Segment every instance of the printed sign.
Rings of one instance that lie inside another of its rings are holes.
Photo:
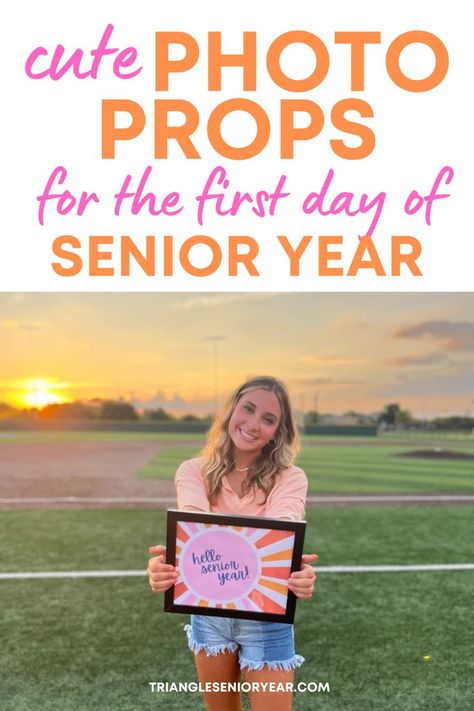
[[[296,597],[288,589],[287,582],[291,572],[300,566],[305,526],[304,522],[240,516],[227,516],[178,511],[168,511],[167,562],[177,566],[180,576],[177,582],[165,595],[165,610],[171,612],[185,612],[288,622],[293,621]]]

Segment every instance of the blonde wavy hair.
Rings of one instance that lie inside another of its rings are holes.
[[[217,416],[208,434],[207,443],[201,454],[205,461],[202,470],[207,486],[209,501],[214,502],[222,487],[222,477],[234,468],[233,444],[228,429],[229,421],[238,402],[246,393],[258,389],[263,389],[276,394],[281,408],[281,420],[273,439],[262,450],[249,467],[246,477],[242,484],[243,493],[246,494],[253,490],[255,495],[258,489],[263,492],[266,500],[281,470],[291,465],[299,449],[299,440],[292,413],[288,394],[284,384],[271,376],[260,376],[247,381],[237,388],[225,406],[221,414]]]

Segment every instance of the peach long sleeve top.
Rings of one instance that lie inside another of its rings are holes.
[[[258,516],[281,519],[300,520],[304,518],[305,512],[305,504],[308,484],[306,475],[302,469],[293,465],[281,471],[277,478],[274,486],[265,502],[263,492],[259,491],[255,494],[251,492],[241,498],[231,487],[225,475],[222,480],[222,487],[215,504],[211,504],[208,499],[205,481],[202,472],[203,458],[195,458],[183,462],[178,468],[175,479],[177,495],[177,504],[179,509],[190,507],[206,512],[239,515]]]

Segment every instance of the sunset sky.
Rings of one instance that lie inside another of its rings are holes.
[[[163,407],[177,414],[207,414],[215,410],[215,377],[214,348],[218,347],[218,396],[220,401],[247,376],[270,373],[286,381],[296,408],[315,409],[325,413],[341,413],[351,409],[366,412],[378,411],[389,402],[398,402],[418,416],[474,413],[474,294],[437,293],[297,294],[208,294],[22,293],[0,295],[0,401],[19,406],[78,399],[123,397],[141,407]],[[208,336],[218,336],[226,339],[213,342]]]

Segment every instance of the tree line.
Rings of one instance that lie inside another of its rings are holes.
[[[187,414],[180,417],[176,417],[162,408],[142,410],[138,411],[132,403],[122,400],[95,399],[90,401],[74,401],[69,403],[51,404],[40,409],[32,408],[25,410],[19,410],[5,403],[0,403],[0,418],[35,418],[43,420],[102,420],[133,421],[140,420],[163,421],[204,422],[211,421],[212,416],[198,417],[192,414]]]
[[[138,410],[133,404],[121,399],[94,399],[86,402],[80,401],[48,405],[41,409],[20,410],[0,401],[0,419],[33,418],[44,420],[93,420],[126,421],[187,422],[197,422],[210,423],[214,415],[197,416],[193,414],[176,416],[162,408]],[[459,415],[421,419],[412,416],[409,410],[404,409],[397,403],[389,403],[378,413],[367,414],[351,410],[336,418],[334,424],[339,420],[349,420],[355,425],[377,425],[384,429],[429,429],[433,430],[472,431],[474,427],[474,417]],[[311,410],[304,413],[301,418],[303,426],[320,425],[326,424],[329,416]]]

